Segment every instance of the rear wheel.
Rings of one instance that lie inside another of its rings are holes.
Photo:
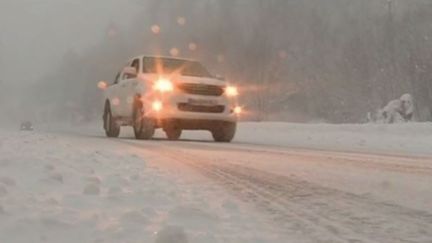
[[[150,119],[144,117],[143,107],[142,104],[138,104],[134,106],[133,119],[133,126],[134,132],[136,139],[148,140],[152,138],[154,135],[155,131],[155,127],[154,122]]]
[[[114,138],[115,138],[119,137],[120,133],[120,126],[116,123],[115,119],[112,115],[110,105],[108,102],[105,107],[104,116],[104,126],[105,132],[107,137]]]
[[[216,142],[227,142],[227,143],[231,142],[234,138],[236,131],[237,125],[236,123],[226,122],[225,123],[221,123],[211,130],[213,137]]]

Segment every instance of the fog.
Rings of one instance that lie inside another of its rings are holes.
[[[360,1],[338,0],[237,0],[227,1],[205,0],[90,0],[0,0],[0,98],[3,120],[31,119],[41,122],[64,120],[75,122],[92,120],[100,117],[103,103],[102,92],[96,87],[100,80],[111,82],[116,73],[129,58],[141,54],[153,54],[170,55],[170,50],[177,48],[179,56],[202,60],[214,74],[224,75],[228,81],[239,84],[243,102],[250,115],[244,119],[298,121],[302,122],[323,121],[340,123],[365,122],[367,113],[373,111],[405,93],[412,93],[416,101],[416,119],[422,121],[431,120],[432,105],[432,2],[425,0],[364,0]],[[152,32],[152,26],[161,29],[158,33]]]
[[[130,19],[128,13],[133,12],[134,7],[121,1],[105,1],[101,0],[85,1],[50,0],[28,0],[24,1],[2,0],[0,13],[2,66],[2,79],[7,82],[34,82],[49,70],[51,66],[55,65],[68,49],[83,50],[90,45],[98,42],[103,34],[103,30],[112,19],[119,19],[121,24],[127,24]],[[24,65],[26,75],[15,76],[16,72],[21,72]]]
[[[2,121],[9,118],[16,119],[28,119],[33,118],[35,114],[21,115],[15,115],[23,113],[17,109],[25,109],[27,114],[39,106],[27,110],[26,96],[30,96],[38,104],[39,97],[33,96],[35,87],[47,82],[44,76],[57,72],[57,68],[61,65],[62,57],[68,52],[73,50],[82,53],[88,48],[100,42],[109,23],[114,22],[125,28],[139,11],[133,1],[101,0],[93,0],[89,1],[81,0],[77,1],[63,0],[1,0],[0,5],[0,61],[1,109],[7,107],[8,116],[3,116]],[[42,95],[50,96],[50,92]]]

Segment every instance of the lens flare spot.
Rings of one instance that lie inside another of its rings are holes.
[[[97,85],[99,89],[103,90],[107,89],[108,86],[106,82],[104,81],[99,81]]]
[[[109,29],[107,34],[109,38],[113,38],[117,36],[117,30],[115,28],[111,28]]]
[[[115,106],[121,105],[120,104],[120,99],[116,97],[117,98],[113,98],[111,101],[111,104]]]
[[[152,25],[151,28],[151,32],[152,30],[153,34],[159,34],[161,31],[161,29],[159,25]]]
[[[187,25],[186,24],[186,18],[184,17],[178,17],[177,19],[177,23],[181,26]]]
[[[196,51],[198,47],[196,43],[192,42],[188,45],[189,50],[194,51]]]
[[[152,103],[152,107],[154,111],[158,112],[162,110],[163,106],[162,102],[160,101],[155,101]]]
[[[284,50],[280,50],[278,54],[280,59],[284,59],[283,60],[287,59],[288,55],[286,51]]]
[[[177,48],[172,48],[170,51],[170,55],[174,57],[177,57],[180,53],[179,49]]]

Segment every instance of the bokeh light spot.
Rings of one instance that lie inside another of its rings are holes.
[[[170,51],[170,55],[174,57],[177,57],[180,53],[179,49],[177,48],[172,48]]]
[[[151,32],[152,30],[153,34],[159,34],[161,31],[161,29],[159,25],[152,25],[151,28]]]
[[[280,59],[287,59],[288,55],[286,51],[284,50],[280,50],[278,54]]]
[[[186,18],[184,17],[178,17],[177,19],[177,23],[181,26],[187,25],[186,24]]]
[[[103,90],[107,89],[108,86],[106,82],[104,81],[99,81],[97,85],[99,89]]]
[[[192,42],[188,45],[189,50],[194,51],[196,51],[198,47],[196,43]]]
[[[111,104],[115,106],[121,105],[120,104],[120,99],[118,98],[114,98],[111,100]]]
[[[117,30],[114,28],[110,28],[108,31],[108,36],[109,38],[113,38],[117,36]]]

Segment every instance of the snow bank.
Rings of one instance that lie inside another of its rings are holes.
[[[236,142],[281,146],[330,150],[364,152],[401,154],[418,155],[432,155],[432,123],[383,124],[336,125],[324,124],[303,124],[281,123],[272,123],[242,123],[239,127]]]

